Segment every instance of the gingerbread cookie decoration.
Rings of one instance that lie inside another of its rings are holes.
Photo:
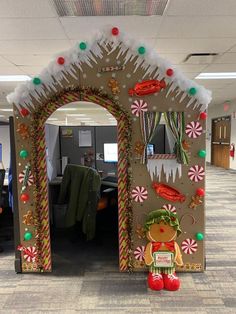
[[[181,232],[179,221],[176,214],[168,210],[162,209],[158,209],[149,213],[145,224],[146,236],[149,241],[145,248],[144,259],[147,266],[149,266],[148,283],[149,288],[153,290],[160,290],[164,289],[172,291],[178,290],[180,286],[180,281],[175,272],[175,265],[182,266],[183,262],[181,252],[176,240],[177,237]]]

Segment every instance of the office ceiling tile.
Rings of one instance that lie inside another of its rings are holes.
[[[227,64],[236,64],[236,53],[230,52],[232,53],[226,53],[220,56],[218,56],[214,62],[214,63],[218,64],[216,63]]]
[[[30,76],[34,76],[39,74],[44,68],[46,66],[17,66],[18,69],[23,73]]]
[[[52,59],[52,55],[35,55],[25,54],[23,55],[5,55],[4,57],[12,63],[16,65],[23,66],[25,65],[30,66],[47,66],[47,65]],[[1,58],[0,60],[0,66],[1,64]]]
[[[17,19],[0,19],[0,40],[19,40],[23,39],[27,40],[32,39],[30,40],[49,39],[66,39],[66,35],[65,35],[62,27],[58,19],[54,18],[44,18],[40,19],[36,18],[26,18],[24,19],[21,18]]]
[[[236,20],[234,16],[208,16],[204,17],[198,16],[199,17],[191,16],[193,17],[185,16],[178,17],[174,16],[165,16],[163,22],[161,25],[161,30],[158,35],[159,38],[218,38],[222,37],[223,38],[232,37],[236,38]]]
[[[0,67],[7,66],[11,66],[12,65],[11,62],[7,61],[6,59],[1,56],[0,57]]]
[[[1,0],[0,7],[1,5],[0,13],[0,17],[8,18],[21,17],[53,17],[57,16],[55,9],[51,6],[49,1],[47,0],[14,0]]]
[[[0,66],[0,75],[22,75],[24,74],[17,66],[13,66],[13,65],[11,66]]]
[[[200,15],[205,16],[211,15],[209,16],[215,15],[219,16],[226,15],[233,16],[231,15],[236,15],[236,1],[234,0],[228,0],[224,1],[220,0],[184,0],[172,0],[169,4],[168,8],[166,12],[166,15],[170,15],[181,16],[181,15],[188,16],[193,16]]]
[[[236,63],[232,64],[212,64],[208,66],[204,69],[204,72],[236,72]]]

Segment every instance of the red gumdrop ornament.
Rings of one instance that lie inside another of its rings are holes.
[[[206,120],[207,118],[207,113],[205,112],[201,112],[200,115],[200,119],[202,120]]]
[[[20,112],[23,117],[27,117],[25,116],[29,115],[29,113],[28,109],[24,108],[22,108]]]
[[[204,196],[205,194],[205,190],[201,188],[199,188],[196,190],[196,194],[199,196]]]
[[[26,202],[28,201],[30,197],[29,196],[27,193],[23,193],[23,195],[22,193],[20,197],[21,201]]]
[[[166,75],[168,76],[172,76],[174,73],[173,69],[169,68],[168,70],[167,68]]]
[[[119,33],[119,29],[117,27],[113,27],[112,30],[112,35],[117,36]]]
[[[63,65],[65,62],[65,61],[64,57],[58,57],[57,62],[59,65]]]

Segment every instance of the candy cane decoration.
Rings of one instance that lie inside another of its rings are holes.
[[[144,261],[145,247],[146,246],[138,246],[134,252],[134,256],[136,260],[143,261]]]
[[[27,187],[27,186],[31,186],[33,183],[33,175],[32,175],[30,170],[31,168],[29,163],[25,166],[25,170],[22,171],[19,175],[19,182],[23,184],[22,185],[21,193],[25,191]]]
[[[196,165],[194,166],[193,166],[189,169],[188,174],[190,180],[196,182],[202,181],[204,177],[205,173],[204,168],[202,166]]]
[[[29,262],[35,262],[36,256],[37,256],[37,252],[36,247],[32,246],[33,247],[25,247],[21,245],[20,245],[16,248],[20,251],[23,252],[23,256],[26,261]]]
[[[138,118],[141,112],[146,112],[148,111],[147,104],[144,100],[136,100],[131,106],[131,110],[132,114],[136,115]]]
[[[202,128],[201,124],[197,121],[193,121],[189,123],[188,123],[186,127],[185,132],[188,136],[190,138],[195,138],[199,137],[202,133]]]
[[[141,202],[141,203],[145,200],[146,200],[148,196],[148,192],[147,191],[144,187],[140,186],[137,186],[137,187],[133,189],[131,195],[135,202]]]
[[[167,210],[173,213],[176,213],[176,207],[170,204],[166,204],[162,206],[162,208]]]
[[[197,250],[197,248],[198,246],[196,241],[192,239],[187,239],[183,241],[181,245],[181,248],[185,254],[194,254]]]

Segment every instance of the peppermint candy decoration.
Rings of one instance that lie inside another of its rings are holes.
[[[202,166],[196,165],[194,166],[193,166],[189,169],[188,174],[190,180],[196,182],[202,181],[204,177],[205,173],[204,168]]]
[[[30,186],[33,184],[33,174],[32,176],[31,171],[27,174],[27,171],[28,170],[23,170],[19,175],[19,182],[22,183],[23,183],[25,178],[26,178],[26,182],[27,185]],[[26,177],[28,175],[27,179]]]
[[[173,213],[176,213],[176,207],[170,204],[166,204],[162,206],[162,208],[167,210]]]
[[[197,250],[197,248],[198,246],[196,241],[192,239],[187,239],[182,242],[181,247],[182,251],[186,254],[194,254]]]
[[[132,114],[136,115],[138,118],[141,112],[146,112],[148,111],[147,104],[144,100],[136,100],[131,106],[131,110]]]
[[[145,200],[146,200],[148,196],[148,192],[147,191],[144,187],[140,186],[136,186],[138,187],[135,187],[132,191],[131,195],[135,202],[141,202],[141,203]]]
[[[188,136],[190,138],[195,138],[199,137],[202,133],[202,128],[201,124],[197,121],[193,121],[189,123],[188,123],[186,127],[185,132]]]
[[[25,247],[21,245],[20,244],[17,248],[18,250],[23,252],[23,256],[26,261],[29,262],[35,262],[37,254],[37,252],[36,247],[32,246],[28,247]]]
[[[136,260],[143,261],[144,261],[145,247],[146,246],[138,246],[134,252],[134,256]]]

